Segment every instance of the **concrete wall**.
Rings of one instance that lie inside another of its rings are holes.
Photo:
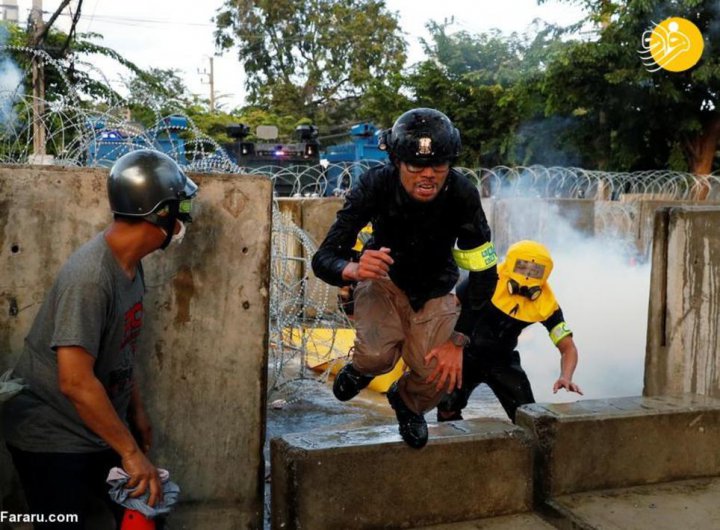
[[[272,440],[272,529],[345,530],[375,528],[405,528],[531,511],[533,456],[530,433],[506,422],[494,420],[473,420],[430,426],[429,444],[420,451],[409,448],[399,437],[396,425],[363,428],[339,432],[319,432],[292,434]]]
[[[580,199],[542,199],[536,198],[482,199],[482,205],[493,234],[493,239],[500,255],[504,254],[510,244],[522,239],[536,239],[541,241],[560,240],[556,235],[562,235],[564,227],[558,227],[554,220],[559,216],[582,235],[590,236],[625,237],[628,241],[628,250],[644,258],[648,256],[652,242],[654,216],[659,207],[693,205],[697,202],[645,198],[641,195],[627,196],[623,201],[599,201]],[[293,208],[298,208],[296,215],[298,225],[307,231],[318,245],[333,222],[336,211],[342,206],[342,200],[337,198],[315,199],[278,199],[281,210],[288,211]]]
[[[479,419],[429,425],[430,437],[427,447],[419,451],[407,447],[398,437],[396,424],[349,430],[289,434],[272,440],[272,527],[279,530],[324,529],[407,528],[466,520],[466,524],[446,528],[519,528],[494,517],[538,509],[544,512],[563,496],[591,491],[613,498],[607,490],[720,476],[720,400],[708,396],[686,395],[676,396],[619,398],[559,404],[534,404],[519,408],[517,426],[498,420]],[[606,528],[602,526],[573,526],[573,514],[565,514],[562,521],[553,519],[559,528]],[[630,519],[617,528],[635,528]],[[545,528],[537,523],[526,528]]]
[[[337,211],[341,208],[344,200],[340,198],[330,197],[326,198],[280,198],[276,199],[279,211],[306,232],[315,247],[321,244],[335,219]],[[304,293],[298,292],[298,296],[302,296],[308,301],[305,312],[308,318],[314,318],[318,316],[317,308],[326,306],[331,313],[338,308],[337,302],[338,288],[325,284],[315,276],[310,266],[310,260],[313,256],[306,256],[301,247],[296,246],[296,256],[305,258],[308,267],[293,268],[290,278],[294,272],[298,275],[294,280],[298,281],[306,274],[308,278]]]
[[[555,220],[559,216],[580,233],[589,236],[594,235],[595,225],[595,201],[576,199],[536,199],[513,198],[496,200],[492,209],[492,237],[499,256],[503,256],[511,244],[524,239],[532,239],[540,241],[561,241],[564,233],[564,227],[558,226]]]
[[[539,497],[544,499],[577,492],[643,485],[700,477],[720,475],[720,400],[705,396],[683,395],[684,396],[618,398],[605,400],[590,400],[564,404],[537,404],[521,407],[518,412],[517,425],[528,428],[534,434],[536,447],[536,491]]]
[[[192,175],[201,188],[193,222],[181,247],[152,255],[144,260],[147,289],[139,375],[156,438],[151,460],[168,470],[183,489],[184,506],[173,522],[173,527],[199,529],[256,528],[262,525],[264,470],[262,451],[264,434],[271,206],[272,183],[263,177]],[[0,371],[12,365],[46,290],[69,254],[110,222],[105,189],[106,170],[68,168],[0,166]],[[17,501],[17,486],[6,454],[0,462],[0,501],[4,507]],[[221,520],[205,517],[209,511],[229,514]]]
[[[688,392],[720,397],[720,230],[720,207],[676,207],[663,209],[657,213],[655,227],[655,243],[653,248],[644,395],[663,395]]]

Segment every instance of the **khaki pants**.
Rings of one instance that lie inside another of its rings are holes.
[[[451,294],[428,300],[419,312],[413,311],[405,294],[390,280],[362,281],[355,290],[355,313],[356,337],[354,346],[353,367],[359,372],[366,375],[378,375],[390,372],[401,357],[409,368],[398,383],[400,395],[407,406],[417,413],[422,413],[436,406],[445,392],[435,390],[436,382],[428,383],[424,382],[436,365],[435,359],[425,366],[424,356],[434,347],[448,340],[454,328],[460,311],[455,295]]]

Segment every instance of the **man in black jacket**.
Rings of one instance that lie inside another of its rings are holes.
[[[390,164],[365,172],[347,195],[345,203],[312,261],[314,273],[329,284],[340,286],[359,281],[355,294],[356,337],[352,361],[337,374],[333,389],[335,396],[342,401],[350,400],[377,375],[390,372],[401,356],[410,370],[388,390],[388,400],[396,413],[402,438],[412,447],[421,448],[427,441],[427,427],[423,414],[437,405],[444,389],[450,392],[462,382],[462,349],[470,339],[456,330],[473,326],[480,311],[492,295],[497,279],[496,267],[497,259],[476,186],[451,167],[460,153],[460,134],[446,115],[436,110],[419,107],[403,114],[380,140],[390,154]],[[469,306],[461,312],[453,290],[459,276],[458,266],[469,270]],[[358,262],[349,261],[358,232],[370,221],[374,232]]]

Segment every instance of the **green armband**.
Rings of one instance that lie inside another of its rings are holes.
[[[565,322],[561,322],[552,329],[549,334],[552,341],[556,347],[559,341],[568,336],[573,334],[571,330],[570,330]]]
[[[485,270],[497,264],[497,256],[493,242],[488,242],[474,249],[467,250],[463,250],[456,247],[452,250],[453,256],[456,263],[460,268],[470,271],[477,272]]]

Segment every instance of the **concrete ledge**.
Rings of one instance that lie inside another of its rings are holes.
[[[547,405],[536,404],[520,408],[517,423],[533,431],[537,442],[535,490],[542,499],[583,491],[634,486],[694,478],[720,475],[720,400],[700,395],[684,395],[673,397],[639,397],[581,401],[576,403]]]
[[[262,528],[263,514],[257,513],[252,517],[248,517],[241,504],[202,502],[196,503],[180,503],[169,516],[166,527],[175,530],[230,530],[256,528]]]
[[[416,530],[556,530],[556,527],[543,520],[540,516],[530,513],[495,517],[471,521],[456,523],[437,525],[413,529]]]
[[[596,530],[614,528],[631,528],[635,530],[675,530],[680,528],[697,529],[711,529],[720,528],[720,478],[685,481],[649,486],[597,491],[564,496],[548,501],[548,505],[559,519],[552,520],[558,528],[566,529]]]
[[[533,461],[532,438],[525,430],[505,422],[493,420],[471,420],[430,426],[430,442],[420,452],[407,447],[398,436],[396,425],[371,427],[348,431],[291,434],[271,440],[272,478],[272,528],[277,529],[312,529],[407,528],[526,512],[532,510],[532,477]]]

